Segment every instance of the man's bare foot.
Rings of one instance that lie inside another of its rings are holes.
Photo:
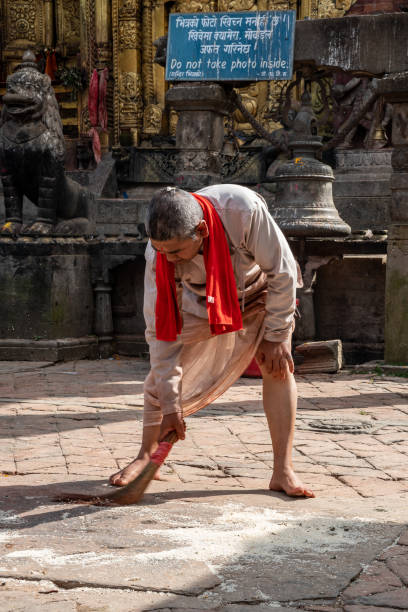
[[[310,489],[306,488],[291,468],[289,468],[281,472],[273,473],[269,486],[269,490],[280,491],[284,491],[289,496],[314,498],[315,494]]]
[[[110,477],[109,482],[112,485],[120,487],[125,486],[137,478],[137,477],[148,464],[149,462],[149,457],[147,456],[140,459],[138,458],[133,461],[127,466]],[[161,480],[160,474],[158,469],[155,475],[154,480]]]

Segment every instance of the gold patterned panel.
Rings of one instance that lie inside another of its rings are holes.
[[[71,52],[80,45],[80,13],[79,0],[57,0],[56,4],[57,24],[57,44],[63,47],[62,51],[64,55],[68,54],[66,50],[66,46],[71,47]]]
[[[219,11],[244,11],[257,10],[257,5],[256,0],[219,0]]]
[[[216,10],[215,6],[216,2],[209,0],[180,0],[176,2],[175,12],[180,13],[187,13],[210,12]]]
[[[38,15],[38,8],[36,0],[30,0],[32,1],[19,2],[15,2],[7,5],[6,11],[7,15],[7,37],[6,39],[8,43],[18,40],[24,40],[33,42],[37,42],[37,38],[36,23]]]
[[[121,0],[118,9],[118,15],[120,19],[125,18],[136,18],[138,10],[138,3],[134,0]]]
[[[140,47],[141,39],[140,34],[140,30],[135,20],[128,20],[119,22],[119,46],[120,50],[127,49],[134,49]]]
[[[302,0],[301,2],[299,18],[302,19],[308,17],[312,19],[317,18],[332,18],[344,16],[351,7],[357,0]]]
[[[12,2],[7,1],[3,3],[4,9],[4,20],[2,36],[3,41],[3,59],[7,66],[6,70],[7,74],[11,73],[16,65],[21,61],[22,54],[26,50],[28,46],[35,47],[36,45],[45,46],[45,17],[44,2],[41,0],[16,0]]]
[[[140,104],[142,93],[142,83],[140,75],[134,72],[125,72],[120,74],[119,92],[120,110],[120,122],[122,126],[133,127],[135,124],[135,118],[139,124],[144,116]]]
[[[317,14],[318,18],[331,18],[340,17],[344,16],[354,3],[355,4],[356,0],[319,0],[317,8]]]

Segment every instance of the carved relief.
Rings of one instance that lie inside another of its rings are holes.
[[[36,1],[33,0],[29,1],[11,3],[8,7],[8,37],[7,35],[8,42],[20,39],[28,40],[33,42],[37,42],[36,39]]]
[[[214,8],[212,5],[215,3],[208,0],[178,0],[176,7],[176,12],[185,13],[208,12],[214,10]]]
[[[119,97],[120,105],[120,122],[122,126],[140,126],[143,117],[142,98],[142,87],[141,78],[136,72],[125,72],[120,75]]]
[[[138,4],[139,4],[138,0],[121,0],[119,8],[119,18],[134,18],[137,16],[138,8]]]
[[[317,18],[331,18],[340,17],[344,16],[351,7],[357,0],[320,0],[317,4]]]
[[[58,24],[58,31],[57,36],[59,42],[64,42],[73,45],[79,44],[80,36],[80,25],[79,4],[78,0],[58,0],[57,4]]]
[[[178,113],[173,109],[171,109],[169,113],[169,134],[174,137],[176,136],[177,127],[178,121]]]
[[[290,82],[291,81],[272,81],[268,83],[269,88],[267,100],[259,112],[259,118],[262,125],[270,132],[282,127],[281,119],[283,98],[286,89]]]
[[[296,4],[297,4],[296,0],[269,0],[268,5],[268,10],[296,10]]]
[[[256,10],[256,0],[219,0],[219,11],[243,11]]]
[[[140,47],[140,32],[136,22],[137,21],[123,21],[119,23],[119,45],[121,50],[126,49],[132,49]]]
[[[212,172],[217,174],[220,170],[220,160],[218,152],[196,151],[182,151],[178,157],[176,163],[176,172],[179,173],[197,172],[197,169],[200,169],[200,172]]]
[[[156,104],[151,104],[146,107],[144,112],[143,129],[143,133],[147,135],[147,134],[152,135],[160,133],[162,125],[162,110],[160,106]]]
[[[253,83],[247,87],[241,88],[238,90],[246,109],[250,112],[253,117],[256,117],[258,112],[258,100],[260,92],[260,88],[258,83]],[[245,117],[242,114],[238,109],[234,111],[233,116],[236,123],[236,130],[247,132],[252,132],[253,130],[252,126],[247,122]]]

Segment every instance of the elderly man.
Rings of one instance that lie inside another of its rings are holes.
[[[181,440],[185,437],[184,418],[217,398],[238,378],[256,355],[263,376],[263,404],[269,427],[274,455],[274,466],[269,488],[293,496],[315,497],[313,492],[306,488],[293,471],[292,452],[297,396],[291,352],[291,339],[294,323],[297,266],[286,240],[270,215],[262,197],[249,189],[238,185],[213,185],[193,194],[170,186],[155,194],[150,204],[147,220],[147,231],[150,238],[146,251],[144,314],[146,322],[146,336],[150,350],[151,370],[145,382],[144,423],[142,445],[137,458],[125,468],[111,477],[111,485],[124,486],[134,479],[148,462],[159,441],[168,431],[175,430]]]

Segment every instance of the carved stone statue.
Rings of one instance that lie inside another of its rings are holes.
[[[334,116],[334,128],[337,133],[353,115],[357,116],[364,105],[370,94],[370,77],[352,77],[338,73],[335,77],[332,93],[335,101]],[[362,145],[368,149],[376,149],[385,147],[388,143],[385,129],[391,120],[392,107],[379,98],[370,107],[346,135],[342,143],[337,146],[343,149],[354,147],[358,129],[363,135]]]
[[[4,194],[6,216],[5,223],[0,229],[0,235],[16,235],[20,233],[27,235],[80,235],[88,233],[91,227],[89,216],[90,196],[79,185],[65,176],[64,169],[65,148],[61,121],[57,102],[48,76],[40,73],[35,62],[35,55],[30,51],[25,51],[22,63],[13,74],[7,78],[6,93],[3,97],[3,107],[0,126],[0,163]],[[38,207],[37,219],[28,226],[23,227],[22,209],[24,195]]]

